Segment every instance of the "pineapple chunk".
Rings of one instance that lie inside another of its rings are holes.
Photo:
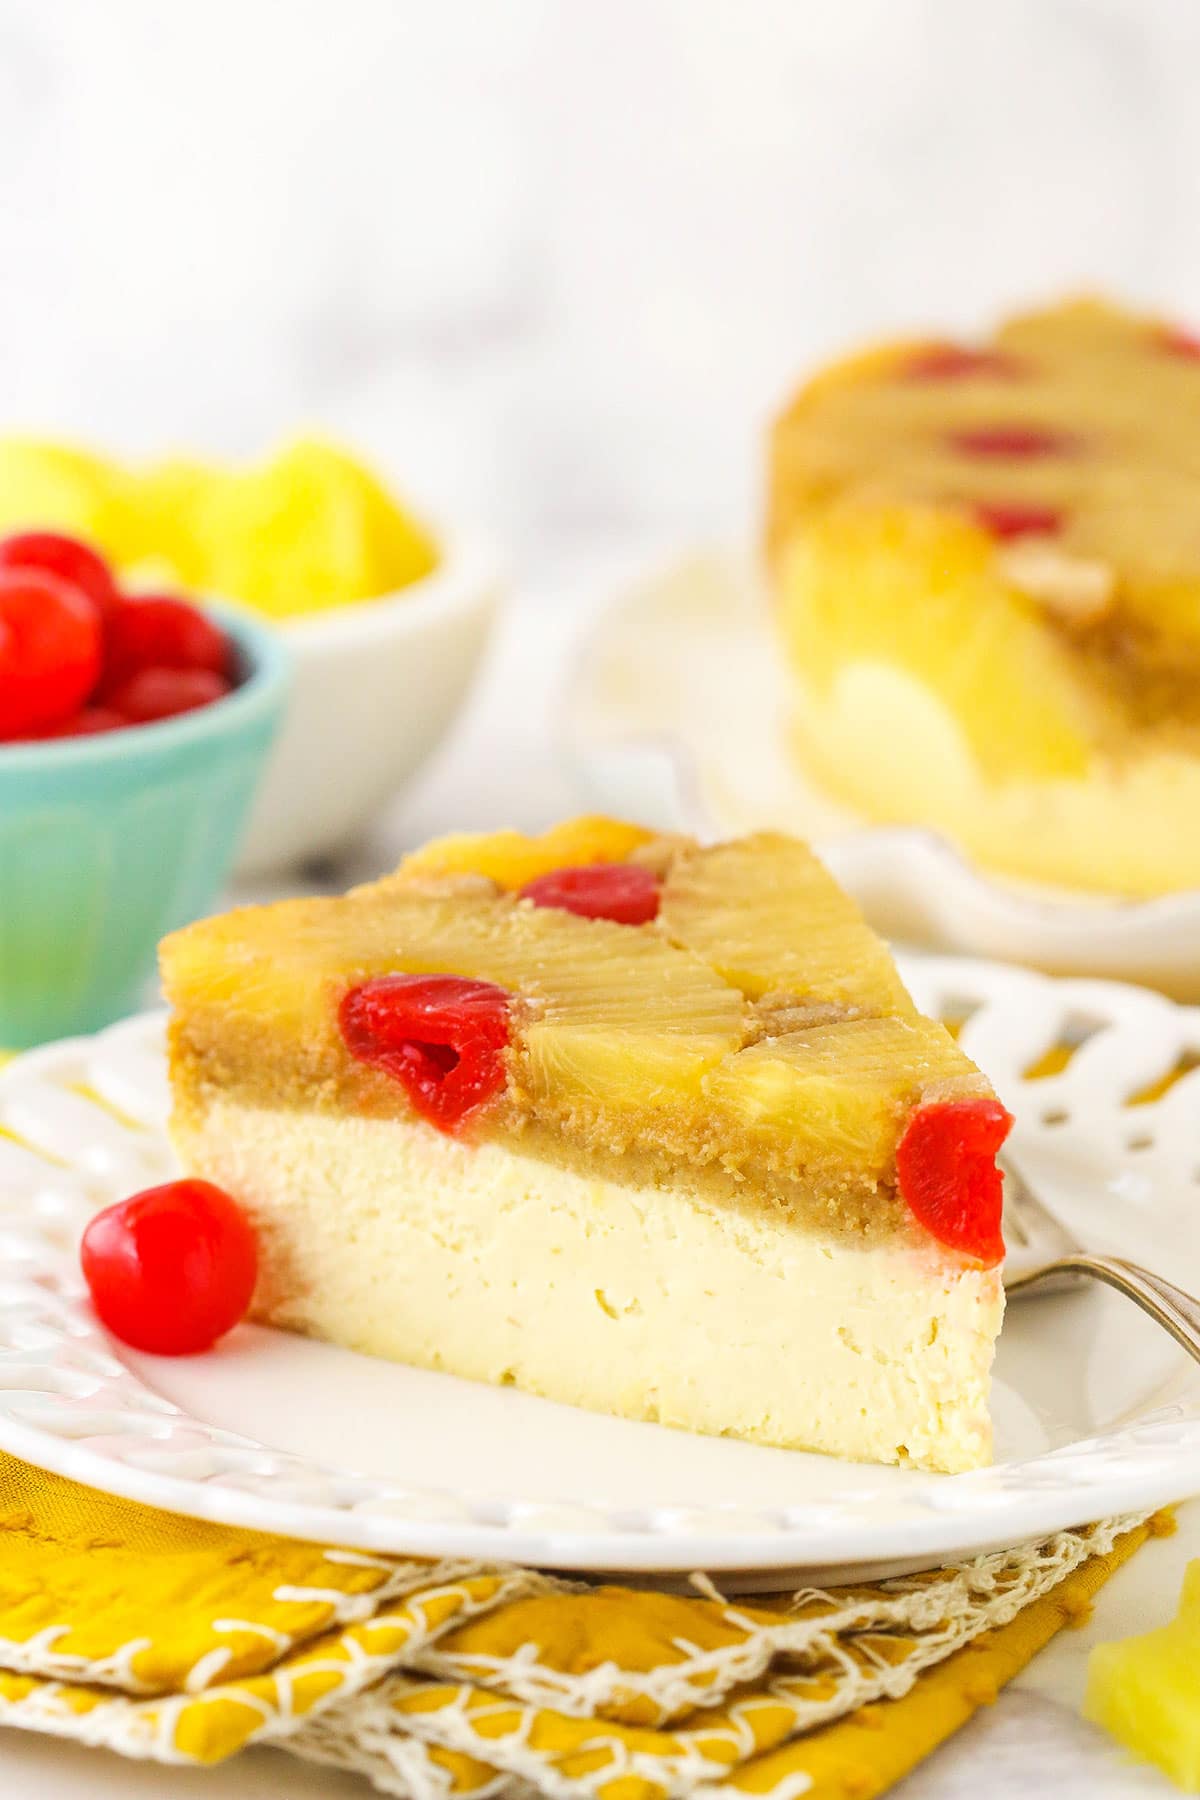
[[[1098,1646],[1090,1653],[1084,1714],[1136,1755],[1159,1766],[1176,1785],[1187,1792],[1200,1792],[1200,1560],[1187,1566],[1178,1616],[1164,1627],[1146,1634]]]
[[[639,826],[597,815],[584,816],[560,824],[535,837],[511,830],[488,834],[457,834],[435,839],[404,859],[397,873],[397,880],[421,880],[469,872],[492,880],[505,890],[514,890],[553,870],[599,862],[622,862],[654,835]]]
[[[391,592],[429,573],[437,563],[437,549],[426,530],[396,503],[365,468],[331,444],[299,441],[256,469],[227,471],[193,459],[171,459],[141,471],[61,445],[11,437],[0,441],[0,529],[45,527],[82,534],[140,583],[182,584],[231,598],[280,618]]]
[[[991,1093],[943,1027],[918,1015],[879,942],[804,845],[768,834],[709,849],[610,820],[578,820],[535,840],[514,834],[444,840],[406,862],[398,873],[339,898],[292,901],[203,921],[167,939],[162,946],[163,985],[175,1012],[175,1050],[210,1084],[242,1080],[258,1092],[307,1104],[350,1091],[368,1107],[388,1106],[386,1076],[366,1090],[339,1030],[339,1001],[357,984],[391,973],[455,975],[495,983],[513,997],[509,1083],[482,1131],[505,1134],[532,1122],[618,1150],[634,1143],[741,1174],[754,1163],[789,1178],[819,1172],[874,1206],[880,1184],[893,1185],[896,1140],[918,1101]],[[652,857],[665,869],[659,917],[642,926],[591,918],[496,889],[595,854]]]
[[[633,928],[474,894],[430,895],[391,879],[338,900],[300,900],[214,918],[169,937],[162,946],[162,977],[169,1001],[195,1018],[207,1010],[279,1030],[308,1053],[337,1047],[336,996],[358,982],[385,973],[450,973],[494,982],[529,1002],[530,1021],[522,1031],[535,1098],[639,1107],[698,1093],[702,1073],[743,1039],[744,1000],[699,958],[668,943],[652,927]]]
[[[199,501],[214,479],[213,469],[194,459],[172,458],[144,471],[136,482],[137,508],[136,528],[129,542],[121,546],[118,559],[133,580],[148,584],[157,578],[160,585],[178,583],[195,590],[208,586],[209,558],[205,545],[197,538],[196,523]],[[235,600],[237,591],[225,590]]]
[[[189,501],[192,542],[203,554],[203,567],[196,579],[211,591],[226,594],[275,617],[290,617],[398,589],[429,573],[438,561],[434,543],[421,526],[395,504],[366,469],[331,444],[299,440],[256,470],[225,473],[210,471],[206,480],[193,485]]]
[[[0,530],[52,529],[81,535],[96,543],[105,554],[119,559],[128,527],[129,485],[123,474],[87,452],[49,442],[12,437],[0,440]]]
[[[900,1121],[921,1097],[956,1098],[990,1093],[986,1083],[940,1024],[915,1014],[909,1019],[854,1019],[769,1038],[725,1060],[704,1079],[705,1097],[760,1142],[775,1140],[795,1148],[801,1156],[840,1157],[879,1180],[891,1175]]]
[[[884,945],[867,926],[854,902],[840,889],[808,846],[779,834],[763,833],[680,856],[667,877],[659,916],[661,927],[672,940],[696,952],[753,1000],[771,992],[817,998],[873,1014],[907,1016],[915,1010]]]
[[[1078,777],[1086,773],[1098,729],[1072,650],[1044,627],[1040,605],[1007,582],[989,535],[968,520],[937,510],[863,505],[835,509],[808,521],[788,540],[779,558],[780,625],[793,666],[804,684],[823,698],[847,666],[877,662],[900,670],[933,693],[951,712],[987,779]]]
[[[658,1032],[626,1028],[583,1028],[560,1023],[529,1026],[525,1034],[532,1094],[559,1110],[587,1107],[638,1113],[701,1103],[705,1074],[735,1047],[729,1035],[681,1032],[680,1019],[659,1024]]]
[[[528,1027],[524,1035],[534,1094],[548,1101],[564,1095],[628,1109],[669,1105],[686,1095],[699,1102],[702,1074],[741,1044],[745,1010],[742,998],[698,957],[668,944],[652,927],[632,927],[582,919],[555,910],[520,906],[514,912],[536,938],[554,944],[554,963],[544,951],[535,974],[524,976],[523,992],[541,991],[545,998],[545,1016]],[[541,925],[548,917],[560,923],[552,934]]]

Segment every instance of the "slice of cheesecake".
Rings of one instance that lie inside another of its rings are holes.
[[[174,1138],[185,1166],[238,1196],[261,1234],[259,1318],[364,1351],[502,1384],[618,1415],[844,1456],[959,1471],[989,1458],[988,1375],[1002,1310],[999,1176],[994,1159],[1009,1117],[942,1025],[918,1015],[885,949],[804,844],[769,834],[709,847],[609,820],[580,820],[530,840],[513,833],[434,842],[389,877],[345,895],[248,909],[196,924],[164,941],[161,966],[170,1005]]]
[[[883,346],[822,372],[794,398],[771,434],[768,536],[778,625],[795,680],[794,742],[800,762],[822,787],[870,818],[937,826],[994,868],[1052,883],[1137,896],[1200,886],[1200,495],[1200,341],[1156,320],[1096,301],[1076,301],[1010,320],[986,343],[906,342]]]

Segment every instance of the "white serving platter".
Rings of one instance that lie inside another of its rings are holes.
[[[740,1587],[785,1585],[807,1570],[827,1578],[919,1566],[1200,1492],[1200,1372],[1141,1313],[1106,1290],[1027,1299],[1009,1308],[995,1381],[996,1466],[956,1478],[860,1465],[601,1417],[517,1393],[385,1363],[279,1332],[244,1326],[206,1356],[168,1360],[134,1353],[107,1337],[91,1313],[75,1259],[77,1233],[96,1206],[172,1174],[161,1016],[144,1015],[97,1035],[30,1051],[0,1070],[0,1448],[93,1487],[207,1519],[383,1551],[518,1562],[595,1573],[679,1577],[698,1569],[727,1572]],[[1015,1112],[1014,1157],[1045,1198],[1090,1241],[1158,1264],[1182,1282],[1200,1286],[1200,1067],[1145,1104],[1128,1101],[1200,1052],[1200,1012],[1116,983],[1053,980],[998,965],[910,956],[902,969],[922,1007],[964,1021],[961,1038]],[[1054,1043],[1080,1044],[1065,1070],[1038,1080],[1026,1074]]]
[[[939,833],[919,827],[871,825],[807,781],[786,749],[788,679],[769,629],[769,606],[750,559],[730,551],[678,554],[616,597],[578,656],[558,715],[561,746],[602,808],[710,839],[771,826],[810,838],[840,883],[854,894],[877,929],[892,938],[953,952],[1022,962],[1053,973],[1086,973],[1154,985],[1184,1000],[1200,1001],[1200,890],[1144,901],[1097,897],[1007,878],[976,865]]]

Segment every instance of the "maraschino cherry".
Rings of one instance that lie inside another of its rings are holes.
[[[1005,1255],[1001,1227],[1003,1178],[995,1159],[1011,1127],[1013,1118],[996,1099],[974,1099],[930,1103],[919,1108],[909,1120],[896,1152],[900,1193],[919,1222],[940,1242],[991,1266]]]
[[[972,512],[977,522],[994,537],[1003,542],[1030,535],[1052,536],[1062,529],[1063,516],[1060,510],[1053,507],[1029,503],[980,501],[973,504]]]
[[[102,633],[100,612],[86,593],[43,568],[0,568],[0,740],[38,735],[79,708],[93,691],[101,668]]]
[[[381,1069],[401,1083],[416,1111],[441,1130],[454,1135],[503,1090],[506,1079],[505,1051],[510,1037],[510,997],[505,990],[490,983],[447,974],[415,975],[396,974],[371,979],[350,990],[340,1002],[339,1023],[344,1042],[356,1058]]]
[[[258,1260],[256,1236],[244,1212],[224,1190],[203,1180],[183,1179],[147,1189],[104,1209],[92,1218],[81,1241],[81,1264],[97,1314],[113,1334],[134,1348],[166,1355],[189,1354],[206,1350],[246,1315],[255,1287]]]
[[[550,871],[530,881],[520,890],[519,897],[542,907],[558,908],[585,917],[632,925],[645,924],[657,917],[661,896],[661,884],[654,872],[637,864],[625,863],[594,863]]]

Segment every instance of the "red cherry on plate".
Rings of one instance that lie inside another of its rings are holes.
[[[190,669],[147,667],[137,670],[121,683],[105,693],[106,707],[120,715],[127,724],[142,724],[164,719],[211,704],[230,692],[230,683],[224,677],[207,669],[197,668]]]
[[[232,673],[232,649],[226,633],[200,609],[183,599],[165,594],[122,599],[108,619],[104,683],[106,692],[112,691],[138,670],[149,667],[188,670],[207,670],[228,680]]]
[[[997,503],[982,501],[974,504],[972,510],[975,518],[992,536],[1005,541],[1028,535],[1052,535],[1062,530],[1063,516],[1060,510],[1051,507],[1017,503]]]
[[[520,890],[519,898],[530,900],[537,906],[557,908],[582,916],[633,925],[650,922],[657,916],[661,895],[659,879],[653,872],[637,864],[597,863],[558,869],[533,879]]]
[[[994,1160],[1014,1121],[998,1100],[980,1099],[938,1102],[921,1106],[910,1118],[898,1146],[896,1158],[900,1192],[917,1220],[940,1242],[991,1266],[1003,1259],[1004,1251],[1001,1227],[1003,1177]]]
[[[81,706],[97,682],[101,658],[101,623],[98,609],[85,593],[44,570],[0,568],[0,740],[33,734],[68,717]]]
[[[91,1219],[81,1242],[81,1266],[98,1316],[115,1336],[135,1348],[168,1356],[204,1351],[242,1319],[250,1306],[257,1274],[257,1242],[245,1213],[223,1189],[204,1181],[184,1179],[151,1188],[108,1207]]]
[[[355,1058],[380,1068],[402,1084],[415,1110],[445,1133],[454,1134],[505,1086],[507,1072],[503,1054],[510,1036],[509,994],[491,983],[450,975],[390,975],[367,981],[344,995],[339,1007],[339,1024],[344,1043]]]
[[[105,616],[117,603],[119,596],[114,578],[108,564],[92,547],[73,537],[49,531],[35,531],[16,534],[0,539],[0,568],[41,569],[84,591]]]

